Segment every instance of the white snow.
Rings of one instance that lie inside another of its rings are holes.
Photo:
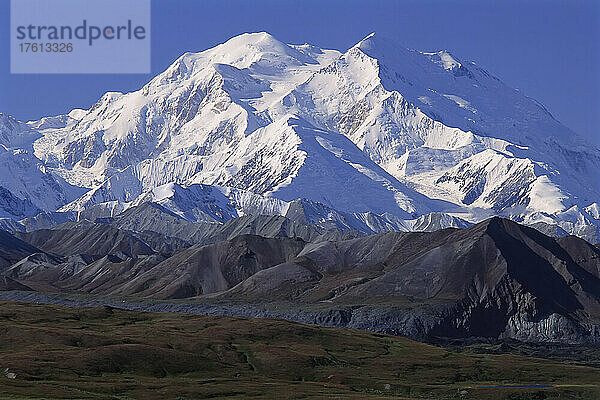
[[[434,211],[474,220],[497,213],[523,221],[542,218],[571,220],[571,231],[598,219],[600,152],[553,118],[542,105],[511,88],[474,63],[463,61],[446,51],[420,52],[404,48],[373,33],[344,53],[308,45],[286,45],[266,32],[241,34],[207,51],[185,54],[138,91],[130,93],[106,92],[90,110],[75,109],[66,115],[45,118],[24,124],[0,114],[1,163],[0,183],[20,198],[29,198],[39,208],[79,211],[98,204],[118,204],[116,211],[144,201],[157,201],[190,220],[220,220],[247,213],[284,214],[292,201],[301,198],[319,205],[314,208],[315,219],[374,230],[411,227],[409,222]],[[575,225],[570,214],[582,215]]]

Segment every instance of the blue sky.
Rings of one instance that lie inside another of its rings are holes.
[[[310,43],[326,48],[345,50],[373,31],[395,39],[406,47],[422,50],[449,50],[460,58],[472,60],[502,79],[507,84],[542,102],[561,122],[600,145],[600,2],[596,0],[510,0],[490,1],[486,0],[354,1],[306,1],[152,0],[152,73],[148,75],[11,75],[9,71],[9,0],[0,1],[0,99],[0,111],[25,120],[64,113],[75,107],[88,108],[106,91],[131,91],[139,88],[186,51],[202,51],[243,32],[268,31],[280,40],[289,43]]]

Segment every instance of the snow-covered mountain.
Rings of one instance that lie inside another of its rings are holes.
[[[110,215],[146,201],[156,201],[186,219],[222,222],[235,216],[255,213],[296,216],[312,222],[368,231],[417,229],[430,223],[459,227],[463,220],[474,222],[495,214],[522,222],[556,225],[565,231],[599,241],[600,151],[554,119],[542,105],[509,87],[476,64],[461,60],[448,52],[420,52],[403,48],[392,41],[372,34],[344,53],[308,45],[286,45],[265,32],[240,35],[201,53],[186,53],[141,89],[131,93],[107,93],[91,108],[23,124],[5,117],[0,120],[0,137],[6,151],[26,153],[41,179],[55,182],[52,201],[40,201],[35,191],[23,191],[16,183],[0,183],[16,196],[46,211],[85,211],[93,208]],[[23,180],[33,171],[14,171],[14,181]]]

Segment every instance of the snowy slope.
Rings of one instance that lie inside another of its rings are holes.
[[[576,203],[587,206],[599,197],[600,181],[593,176],[600,166],[600,152],[558,122],[538,103],[514,90],[472,63],[465,65],[446,52],[424,53],[403,49],[386,40],[370,36],[351,49],[332,64],[292,92],[282,103],[280,109],[291,108],[314,124],[345,135],[393,176],[413,182],[422,193],[464,205],[474,205],[502,212],[509,207],[532,206],[525,213],[532,211],[554,213],[568,208]],[[521,193],[514,193],[514,186],[520,186]],[[564,193],[578,193],[576,199]]]

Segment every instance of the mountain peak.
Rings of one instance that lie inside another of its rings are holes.
[[[293,52],[292,48],[286,44],[280,41],[272,35],[267,32],[257,32],[253,33],[244,33],[233,37],[226,41],[226,42],[206,51],[207,52],[221,53],[225,50],[237,53],[239,52],[256,53],[280,53],[284,54]]]
[[[239,35],[232,37],[222,45],[238,45],[242,46],[247,45],[256,45],[260,44],[264,46],[281,46],[279,45],[287,46],[268,32],[262,31],[264,32],[259,32],[243,33]]]
[[[420,53],[402,46],[396,39],[388,37],[384,35],[373,32],[367,36],[350,49],[348,53],[352,53],[357,51],[375,60],[400,73],[409,73],[416,68],[423,68],[418,65],[422,62],[419,58]]]
[[[218,63],[231,65],[239,69],[253,68],[256,73],[267,75],[276,75],[283,70],[290,66],[299,66],[305,64],[317,64],[313,58],[291,46],[280,41],[270,34],[266,32],[258,32],[256,33],[244,33],[231,38],[224,43],[200,53],[194,54],[194,58],[198,58],[202,61],[201,64],[214,64]]]
[[[359,44],[370,39],[375,37],[376,33],[377,32],[371,32],[371,33],[364,37],[359,43]]]
[[[372,32],[356,44],[353,48],[358,48],[366,54],[374,58],[395,53],[400,50],[407,51],[407,49],[402,47],[394,40],[383,35]]]
[[[354,46],[370,57],[380,60],[385,60],[386,64],[397,69],[402,72],[408,73],[407,69],[416,67],[420,69],[430,70],[432,64],[456,75],[459,70],[465,75],[469,73],[466,69],[461,61],[447,50],[443,50],[432,52],[425,52],[408,49],[399,44],[396,40],[381,35],[377,35],[373,32],[367,36]]]

